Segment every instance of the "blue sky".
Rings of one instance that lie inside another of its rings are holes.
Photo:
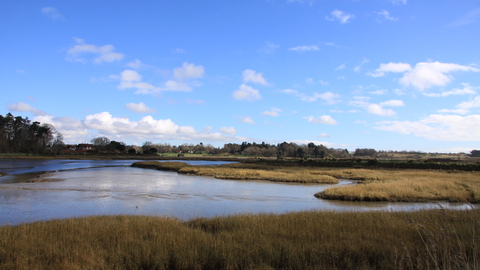
[[[1,114],[10,113],[53,125],[63,134],[65,143],[83,143],[100,136],[141,146],[144,142],[179,144],[204,142],[218,146],[231,142],[254,141],[276,144],[284,141],[302,143],[312,142],[336,148],[374,148],[378,150],[418,150],[428,152],[462,152],[480,148],[480,3],[476,0],[415,0],[252,0],[230,1],[15,1],[0,0],[0,64]]]

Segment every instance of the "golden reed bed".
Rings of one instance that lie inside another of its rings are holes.
[[[394,201],[413,202],[442,201],[476,203],[480,202],[480,172],[469,172],[402,169],[364,169],[342,168],[324,168],[300,166],[287,166],[289,167],[267,165],[252,163],[236,163],[218,166],[192,166],[182,162],[168,162],[148,161],[148,162],[136,162],[133,166],[176,171],[180,173],[208,176],[224,179],[249,180],[264,180],[288,182],[337,184],[339,179],[346,179],[359,180],[358,184],[338,187],[329,188],[322,192],[315,195],[320,198],[340,200],[359,201]]]
[[[269,214],[239,215],[206,219],[202,218],[186,221],[168,218],[139,216],[107,216],[47,221],[21,225],[0,227],[0,269],[215,269],[416,269],[480,269],[480,210],[462,211],[431,210],[416,212],[375,212],[359,213],[303,212],[278,215]]]

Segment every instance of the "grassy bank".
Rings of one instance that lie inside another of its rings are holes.
[[[201,218],[185,222],[173,219],[141,216],[115,216],[79,218],[0,227],[0,269],[7,269],[477,269],[480,265],[479,239],[480,225],[480,210],[460,211],[433,210],[407,213],[380,212],[358,213],[304,212],[279,215],[264,214],[223,217],[208,219]]]
[[[338,180],[334,177],[321,173],[322,169],[308,168],[285,168],[277,166],[270,166],[251,164],[247,163],[229,164],[218,166],[194,166],[181,162],[169,162],[148,161],[144,162],[135,162],[132,166],[136,167],[157,169],[161,170],[176,171],[183,174],[191,174],[201,176],[209,176],[222,179],[243,180],[263,180],[283,182],[314,183],[320,183],[333,184],[338,183]]]
[[[351,170],[337,170],[341,173],[336,175],[342,178],[353,179],[361,179],[358,185],[337,187],[327,189],[323,192],[315,195],[320,198],[329,199],[357,201],[391,201],[414,202],[439,201],[459,202],[480,203],[480,172],[459,172],[416,170]]]
[[[236,163],[217,166],[193,166],[180,162],[166,162],[149,161],[135,163],[131,166],[176,171],[180,173],[208,176],[224,179],[253,180],[264,180],[305,183],[327,183],[331,184],[338,183],[338,179],[360,180],[357,185],[352,185],[329,188],[322,192],[314,195],[324,199],[356,201],[371,201],[416,202],[439,201],[480,203],[480,172],[449,171],[443,170],[380,169],[330,168],[302,166],[287,166],[269,165],[262,163]]]

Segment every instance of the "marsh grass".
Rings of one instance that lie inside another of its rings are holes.
[[[201,176],[208,176],[222,179],[243,180],[263,180],[283,182],[312,183],[336,184],[339,181],[334,177],[319,173],[322,171],[311,168],[293,168],[288,169],[276,166],[264,166],[251,164],[249,165],[229,164],[217,166],[195,166],[180,162],[168,162],[148,161],[146,162],[135,162],[132,166],[136,167],[157,169],[162,170],[176,171],[183,174],[191,174]]]
[[[462,211],[432,210],[411,213],[397,212],[342,213],[326,212],[302,212],[279,215],[269,214],[239,215],[206,219],[200,218],[184,222],[170,218],[135,216],[109,216],[59,220],[0,227],[0,269],[479,269],[479,230],[480,210]]]
[[[436,201],[465,202],[476,203],[480,202],[480,172],[458,172],[438,171],[416,170],[365,170],[358,172],[355,170],[347,171],[343,170],[341,177],[349,179],[363,179],[358,185],[337,187],[326,189],[324,192],[316,194],[317,197],[328,199],[332,199],[356,201],[394,201],[415,202]],[[335,176],[341,176],[338,174],[332,174]],[[348,178],[348,174],[353,175]]]
[[[391,201],[414,202],[439,201],[480,203],[480,172],[474,172],[435,170],[391,169],[330,168],[323,168],[303,166],[277,166],[258,163],[235,163],[218,166],[193,166],[180,162],[164,162],[150,161],[148,162],[138,162],[133,165],[140,167],[179,171],[180,173],[214,177],[222,179],[249,180],[263,180],[305,183],[319,183],[334,184],[338,183],[338,179],[360,180],[358,184],[329,188],[322,192],[315,194],[317,198],[354,201]]]

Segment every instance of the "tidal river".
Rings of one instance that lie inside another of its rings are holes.
[[[26,222],[96,215],[137,215],[168,216],[185,220],[197,217],[209,217],[245,213],[283,213],[292,211],[315,210],[342,211],[373,211],[377,210],[396,211],[411,211],[428,208],[438,208],[440,204],[428,203],[346,202],[317,199],[312,195],[334,185],[314,184],[295,184],[264,181],[246,181],[224,180],[206,177],[183,175],[177,173],[129,167],[136,160],[52,160],[0,159],[0,171],[7,175],[0,177],[0,225],[13,225]],[[219,165],[227,162],[209,161],[184,161],[194,165]],[[464,204],[440,203],[441,207],[453,209],[464,209],[469,207]],[[351,185],[353,181],[343,180],[337,185]]]

